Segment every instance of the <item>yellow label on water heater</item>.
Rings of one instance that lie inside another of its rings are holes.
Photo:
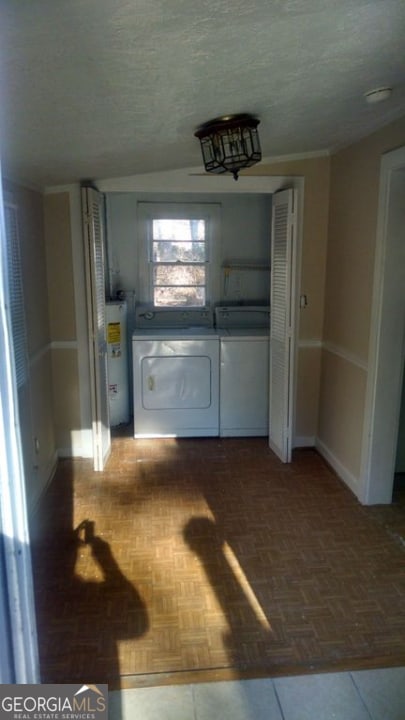
[[[120,343],[121,337],[121,327],[120,322],[115,322],[113,323],[109,323],[107,329],[107,340],[108,344]]]

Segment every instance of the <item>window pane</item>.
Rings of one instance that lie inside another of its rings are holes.
[[[159,306],[205,306],[205,287],[184,287],[178,286],[176,287],[154,287],[154,305]]]
[[[152,219],[150,228],[152,231],[149,242],[149,256],[152,267],[152,285],[153,301],[155,305],[173,307],[204,306],[207,300],[206,291],[208,260],[208,243],[206,243],[206,221],[201,218],[182,217],[182,212],[189,213],[179,206],[179,217],[165,217]]]
[[[206,258],[206,244],[203,242],[195,242],[157,241],[153,241],[153,262],[174,262],[178,261],[185,262],[204,262]]]
[[[154,285],[193,286],[203,286],[205,283],[205,266],[181,265],[177,266],[167,265],[159,265],[154,267],[153,278]]]
[[[204,241],[205,237],[205,221],[201,219],[153,219],[153,240],[181,240]]]

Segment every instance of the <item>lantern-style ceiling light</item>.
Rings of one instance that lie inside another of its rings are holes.
[[[197,129],[194,135],[200,140],[205,170],[212,173],[219,174],[229,172],[233,174],[235,180],[237,180],[239,171],[255,164],[261,160],[261,150],[257,127],[261,121],[250,114],[237,114],[217,118],[206,123]]]

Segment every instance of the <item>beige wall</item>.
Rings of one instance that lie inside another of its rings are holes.
[[[380,167],[381,157],[383,153],[405,144],[405,117],[363,140],[335,154],[331,159],[330,199],[328,252],[325,291],[324,341],[326,346],[323,354],[320,405],[319,439],[334,459],[358,480],[361,460],[361,439],[363,430],[373,284]],[[336,406],[335,401],[336,391],[332,388],[351,388],[355,394],[349,398],[347,391]]]
[[[43,215],[43,199],[42,194],[5,181],[4,188],[18,208],[18,221],[26,323],[29,367],[29,381],[26,388],[20,390],[20,423],[22,432],[28,506],[31,510],[36,504],[48,481],[56,460],[53,420],[51,372],[51,358],[47,285],[47,278]]]
[[[364,362],[368,362],[368,352],[377,218],[380,164],[383,153],[405,144],[405,117],[391,125],[333,156],[331,163],[329,236],[325,304],[325,315],[324,338],[346,349]]]
[[[54,404],[55,434],[60,455],[71,455],[74,443],[73,433],[79,434],[81,429],[80,398],[78,372],[77,349],[53,348],[52,355],[52,372],[54,392]]]
[[[355,492],[357,486],[360,470],[360,458],[359,449],[362,441],[363,409],[366,386],[366,373],[362,369],[335,353],[324,350],[322,356],[322,381],[319,414],[319,429],[318,437],[322,444],[320,448],[328,454],[333,453],[333,458],[344,471],[344,478]]]
[[[44,195],[4,180],[4,188],[8,196],[18,206],[18,215],[30,375],[29,385],[20,390],[20,419],[26,472],[27,498],[30,510],[34,509],[52,474],[58,454],[71,454],[74,445],[79,448],[81,440],[81,411],[73,270],[71,214],[71,195],[65,192]]]
[[[50,326],[52,341],[68,341],[76,339],[73,270],[70,211],[70,200],[68,191],[59,193],[49,194],[44,196],[45,219],[45,231],[48,273],[48,285]]]
[[[383,152],[405,144],[405,117],[390,126],[333,156],[257,166],[249,174],[304,178],[305,187],[300,292],[308,297],[308,306],[300,311],[297,385],[296,436],[309,439],[318,437],[322,447],[354,480],[359,476],[361,439],[367,371],[380,161]],[[77,334],[75,309],[70,196],[66,191],[46,195],[44,199],[45,223],[45,246],[41,224],[41,195],[21,190],[27,229],[24,255],[30,332],[29,339],[30,352],[41,356],[42,348],[51,342],[52,352],[44,361],[44,374],[37,380],[45,405],[50,403],[51,393],[44,377],[52,366],[54,408],[48,412],[42,408],[40,422],[47,427],[40,431],[45,443],[53,446],[53,424],[45,418],[55,417],[56,446],[69,452],[71,433],[80,429],[80,405]],[[46,248],[47,270],[44,261],[44,248]],[[39,364],[34,371],[41,374]]]
[[[327,247],[330,160],[327,156],[309,159],[279,163],[263,164],[251,170],[250,175],[259,175],[289,177],[299,177],[304,179],[304,208],[301,262],[300,293],[307,296],[308,304],[306,308],[300,310],[299,323],[299,337],[296,400],[295,438],[297,444],[313,444],[318,431],[318,416],[321,352],[321,343],[322,339]]]
[[[321,358],[321,346],[307,347],[300,346],[298,350],[296,393],[295,430],[295,442],[297,446],[302,445],[314,445],[317,434],[318,422]]]
[[[44,195],[45,230],[48,276],[48,295],[52,349],[52,370],[56,445],[61,455],[70,455],[73,451],[73,433],[80,433],[81,427],[78,352],[76,325],[73,264],[70,196],[68,192],[57,192]]]

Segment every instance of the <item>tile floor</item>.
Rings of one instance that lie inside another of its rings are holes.
[[[405,720],[405,667],[266,679],[219,682],[147,688],[110,692],[110,720],[217,720],[322,720]]]

